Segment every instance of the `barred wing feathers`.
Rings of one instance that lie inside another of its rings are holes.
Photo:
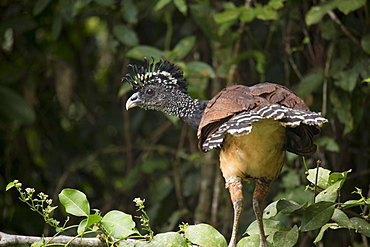
[[[302,155],[309,155],[316,151],[316,147],[313,143],[313,137],[319,133],[319,125],[328,121],[319,114],[309,111],[304,102],[290,90],[280,85],[268,83],[264,83],[249,87],[236,85],[226,88],[219,93],[209,102],[205,111],[198,129],[199,147],[202,151],[206,152],[212,149],[221,147],[224,138],[227,133],[236,136],[248,134],[252,131],[252,123],[264,119],[272,119],[280,122],[282,126],[286,127],[287,133],[287,140],[286,147],[288,151]]]

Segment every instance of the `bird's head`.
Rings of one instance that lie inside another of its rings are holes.
[[[127,81],[133,88],[135,92],[126,102],[126,110],[137,106],[147,110],[151,110],[166,111],[166,107],[170,106],[176,95],[181,94],[188,94],[187,84],[182,72],[177,66],[167,61],[151,62],[151,64],[146,58],[143,66],[130,64],[129,67],[131,68],[132,72],[123,77],[121,81]]]

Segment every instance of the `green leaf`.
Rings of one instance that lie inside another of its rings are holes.
[[[254,8],[247,6],[241,6],[240,9],[240,20],[247,23],[252,22],[255,18],[257,13],[256,12]]]
[[[134,230],[135,224],[135,223],[132,218],[132,216],[123,212],[117,210],[114,210],[110,211],[102,218],[101,223],[102,227],[107,231],[107,233],[113,237],[118,239],[125,238],[135,233],[137,233],[138,232]]]
[[[344,172],[338,173],[340,172],[334,172],[330,174],[328,182],[330,183],[328,184],[333,184],[337,182],[338,181],[342,182],[341,183],[341,188],[343,184],[347,178],[348,173],[349,173],[353,170],[351,169],[349,170]]]
[[[336,54],[335,52],[333,58],[330,63],[329,74],[329,75],[335,78],[336,75],[342,71],[347,68],[352,58],[351,51],[351,45],[349,41],[344,39],[336,39],[334,45],[334,51],[338,51]]]
[[[319,138],[318,137],[315,141],[315,144],[319,145],[318,146],[323,148],[329,151],[334,152],[340,152],[340,148],[338,144],[337,143],[334,138],[326,136],[324,136]]]
[[[362,218],[356,217],[354,217],[350,219],[354,227],[357,231],[358,232],[363,235],[370,238],[370,223],[365,220]]]
[[[59,196],[59,200],[66,210],[66,212],[75,216],[88,216],[90,213],[90,206],[85,194],[82,192],[75,189],[63,189],[61,193],[57,196]]]
[[[370,34],[366,34],[368,35],[363,36],[361,40],[361,45],[364,51],[368,54],[370,54]]]
[[[87,230],[87,228],[88,228],[94,224],[99,222],[103,219],[102,218],[100,215],[94,214],[92,215],[88,215],[88,217],[87,218],[82,220],[79,225],[77,231],[78,234],[80,234]]]
[[[277,205],[278,201],[275,201],[271,203],[267,206],[265,208],[263,212],[263,218],[265,219],[269,219],[277,215],[278,214]]]
[[[132,58],[142,61],[144,57],[151,58],[153,57],[156,61],[159,61],[162,56],[164,52],[154,47],[150,46],[142,45],[140,45],[133,48],[127,52],[126,56]]]
[[[331,171],[327,169],[320,167],[317,169],[318,168],[309,169],[308,172],[307,179],[313,184],[315,184],[316,182],[316,173],[318,172],[317,180],[317,185],[319,188],[326,189],[329,185],[329,178]]]
[[[367,203],[363,200],[362,199],[358,200],[349,200],[343,203],[342,205],[343,209],[347,209],[353,207],[361,206],[365,206],[366,204]]]
[[[39,14],[48,6],[51,1],[52,0],[38,0],[34,6],[33,11],[33,15],[35,15],[35,16]]]
[[[273,239],[274,247],[293,247],[297,243],[299,235],[298,228],[296,224],[294,227],[293,227],[288,231],[279,231],[274,234]]]
[[[240,9],[235,7],[234,8],[228,9],[225,10],[225,11],[215,14],[214,17],[215,22],[221,24],[236,21],[239,17],[240,13]]]
[[[263,219],[264,228],[266,236],[267,235],[272,235],[276,232],[281,231],[286,231],[289,229],[280,221],[279,221],[268,219]],[[255,220],[255,221],[251,223],[245,232],[246,233],[249,235],[259,234],[259,230],[257,220]]]
[[[122,43],[128,46],[134,46],[138,44],[139,42],[139,40],[136,33],[131,29],[125,25],[121,24],[120,25],[116,25],[113,29],[113,32],[116,38]]]
[[[271,0],[266,4],[270,7],[276,10],[280,9],[285,6],[284,5],[285,0]]]
[[[35,114],[34,110],[31,105],[30,105],[17,93],[12,90],[5,87],[0,86],[0,112],[1,112],[10,118],[10,119],[19,121],[25,124],[30,124],[34,122],[36,117]]]
[[[338,192],[341,187],[341,181],[337,181],[337,182],[331,185],[323,191],[318,194],[315,198],[316,203],[317,202],[324,201],[335,202],[338,196]]]
[[[302,218],[302,222],[301,229],[299,229],[303,232],[314,230],[320,228],[330,220],[334,212],[335,203],[331,202],[328,202],[323,201],[316,203],[309,206],[305,211]]]
[[[321,27],[321,35],[324,39],[329,40],[334,40],[338,38],[341,34],[341,33],[338,27],[338,23],[337,25],[333,20],[329,20],[325,22],[324,22]]]
[[[295,91],[295,92],[299,97],[304,98],[312,92],[322,85],[324,79],[323,70],[321,69],[315,69],[315,70],[305,76],[304,77],[300,82],[298,86]]]
[[[208,83],[208,78],[213,78],[215,77],[215,73],[212,67],[209,65],[203,62],[195,61],[196,62],[191,62],[186,64],[184,68],[184,73],[188,80],[192,82],[189,86],[190,97],[191,96],[195,98],[205,98],[204,94],[206,90]]]
[[[79,224],[77,229],[77,233],[80,234],[84,232],[88,227],[87,224],[87,220],[88,222],[87,218],[85,219],[83,219]]]
[[[366,5],[366,1],[368,0],[350,0],[352,1],[344,0],[339,0],[337,4],[338,9],[343,13],[346,15],[347,15],[355,10],[356,10],[361,7]]]
[[[311,8],[307,13],[305,19],[306,23],[308,26],[313,25],[319,23],[322,19],[327,13],[327,12],[336,8],[338,0],[330,0],[328,1],[312,7]]]
[[[162,233],[155,235],[151,241],[149,242],[149,246],[153,246],[154,247],[158,246],[169,247],[179,247],[183,246],[184,247],[188,246],[187,243],[186,239],[178,233],[176,232],[165,232],[167,233]]]
[[[277,208],[278,212],[280,212],[284,214],[291,214],[291,213],[300,209],[304,207],[306,205],[304,204],[299,204],[296,202],[291,200],[285,199],[279,199],[277,203]]]
[[[183,59],[191,50],[194,46],[196,42],[196,37],[194,36],[187,36],[179,41],[174,48],[171,53],[173,54],[172,60],[175,61],[179,61]]]
[[[352,131],[354,124],[353,117],[351,111],[351,101],[349,97],[348,93],[346,93],[341,90],[331,90],[329,95],[330,101],[333,105],[333,110],[336,114],[340,122],[345,125],[345,129],[343,133],[343,135],[344,135]]]
[[[186,64],[186,72],[187,72],[189,76],[196,76],[208,78],[213,78],[215,77],[215,73],[212,67],[206,63],[198,61],[194,61],[196,62],[191,62]]]
[[[263,216],[264,219],[268,219],[273,217],[277,215],[278,213],[289,214],[304,207],[305,204],[301,205],[294,201],[286,199],[280,199],[276,201],[275,201],[270,204],[264,209]]]
[[[354,89],[358,81],[359,73],[356,68],[352,68],[344,71],[341,71],[335,75],[335,79],[334,84],[338,86],[344,90],[350,93],[353,92]]]
[[[263,6],[261,5],[257,5],[255,8],[256,16],[258,19],[266,21],[271,20],[277,20],[278,16],[277,11],[272,8],[268,5]]]
[[[15,183],[13,182],[9,182],[6,187],[6,191],[7,191],[15,186]]]
[[[356,63],[355,63],[353,67],[360,73],[360,77],[363,78],[368,78],[370,75],[370,56],[368,56],[368,58],[361,59]],[[360,82],[363,82],[367,79],[364,80]],[[359,107],[360,109],[362,108],[360,107]]]
[[[138,21],[138,9],[132,0],[122,0],[121,3],[122,8],[121,11],[121,16],[129,23],[137,23]]]
[[[355,10],[365,5],[366,4],[366,0],[354,0],[350,1],[346,0],[329,0],[329,1],[321,3],[321,4],[313,7],[307,12],[305,20],[307,25],[311,25],[319,23],[322,19],[327,13],[327,12],[337,8],[346,15]]]
[[[171,0],[159,0],[155,6],[154,9],[154,11],[157,11],[161,9],[171,2]]]
[[[206,247],[210,247],[217,246],[221,247],[225,246],[226,247],[227,243],[225,239],[222,234],[219,233],[216,229],[209,225],[205,224],[200,224],[196,225],[190,225],[186,227],[185,228],[185,237],[194,244],[199,245]]]
[[[334,211],[332,218],[332,220],[336,222],[340,227],[342,227],[346,228],[351,229],[353,228],[353,224],[345,213],[341,210],[336,208]]]
[[[259,234],[256,234],[242,238],[237,244],[237,247],[254,247],[259,246],[260,238]]]
[[[187,15],[187,5],[185,1],[186,0],[175,0],[173,1],[176,7],[183,15]]]
[[[324,235],[325,231],[331,227],[332,226],[337,224],[334,223],[330,223],[326,224],[323,226],[321,228],[313,243],[316,245],[319,241],[321,241]]]

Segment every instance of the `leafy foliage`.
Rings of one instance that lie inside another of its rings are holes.
[[[96,233],[103,237],[107,243],[113,243],[123,239],[132,238],[140,238],[143,242],[132,243],[133,246],[188,246],[189,243],[201,246],[228,246],[225,237],[213,227],[207,224],[188,225],[187,223],[180,225],[180,232],[168,232],[155,235],[149,224],[150,220],[145,210],[144,200],[137,198],[133,199],[142,216],[134,216],[140,219],[142,230],[147,231],[148,234],[143,235],[135,228],[136,224],[133,220],[132,216],[121,211],[115,210],[110,211],[103,216],[98,213],[90,214],[90,204],[84,193],[74,189],[64,189],[59,195],[59,201],[65,207],[65,211],[71,215],[85,218],[76,226],[66,226],[68,219],[62,228],[57,221],[49,217],[50,213],[58,207],[50,207],[51,201],[47,201],[48,206],[43,210],[43,204],[48,196],[41,192],[38,199],[33,198],[34,189],[27,188],[24,192],[21,187],[23,185],[16,180],[7,185],[7,190],[16,187],[21,196],[21,201],[26,202],[34,210],[44,217],[45,221],[55,228],[57,232],[55,236],[68,229],[77,227],[77,236],[82,236],[87,233]],[[291,200],[281,199],[270,204],[264,211],[264,228],[269,241],[275,246],[293,246],[298,242],[299,234],[310,232],[320,229],[314,241],[315,244],[321,240],[328,229],[338,229],[342,228],[353,229],[365,236],[370,237],[370,224],[367,220],[370,215],[365,215],[349,218],[344,210],[349,207],[355,207],[364,206],[370,209],[370,198],[363,197],[362,191],[358,189],[353,193],[361,195],[361,200],[340,203],[332,201],[319,200],[321,193],[339,183],[343,184],[347,178],[348,172],[340,173],[332,173],[328,170],[320,167],[316,169],[308,169],[307,180],[315,185],[311,189],[322,186],[326,189],[316,195],[314,203],[307,202],[301,205]],[[248,236],[240,240],[237,246],[257,246],[259,241],[259,233],[257,221],[253,221],[245,232]],[[301,222],[299,229],[296,224],[289,229],[282,221],[274,220],[279,214],[291,214],[300,210]],[[339,194],[341,186],[337,186],[333,193]],[[316,183],[311,182],[314,174]],[[42,246],[53,244],[48,242]]]
[[[127,63],[141,63],[144,57],[169,60],[176,63],[184,72],[188,80],[190,96],[209,99],[225,86],[235,84],[251,85],[263,81],[280,83],[290,88],[303,98],[312,110],[322,112],[331,122],[323,128],[317,143],[319,149],[315,155],[304,160],[308,167],[314,167],[316,159],[321,159],[323,167],[335,171],[354,171],[345,178],[316,189],[315,203],[327,201],[336,203],[331,221],[320,228],[321,237],[306,234],[310,242],[332,243],[336,236],[330,233],[337,223],[342,226],[362,225],[363,220],[357,216],[347,220],[337,209],[352,210],[359,216],[367,201],[357,194],[351,194],[354,187],[361,189],[366,196],[369,183],[369,96],[370,65],[369,2],[362,0],[351,1],[335,0],[312,2],[273,0],[261,1],[203,1],[163,0],[156,1],[110,0],[48,0],[26,1],[3,1],[0,10],[2,20],[0,24],[0,187],[15,178],[45,190],[55,202],[62,188],[78,188],[86,193],[93,208],[101,208],[102,213],[116,207],[133,215],[136,209],[134,204],[128,202],[137,197],[146,198],[147,213],[154,232],[175,231],[181,222],[197,223],[205,222],[217,227],[218,231],[228,239],[231,227],[232,212],[227,192],[223,188],[215,154],[204,155],[196,150],[196,133],[182,123],[155,112],[123,111],[122,106],[130,91],[129,85],[122,85],[120,80],[127,72]],[[289,246],[300,231],[295,217],[287,217],[285,212],[302,217],[302,213],[308,206],[301,158],[288,154],[288,163],[267,200],[276,202],[276,206],[269,206],[271,220],[283,221],[288,230],[277,231],[269,241]],[[13,195],[0,190],[1,229],[27,235],[43,233],[47,237],[51,230],[21,208]],[[83,211],[87,215],[71,218],[69,223],[78,226],[79,235],[101,220],[99,214]],[[254,217],[250,205],[246,204],[241,221],[240,231],[247,229]],[[363,241],[357,234],[353,239],[348,231],[337,230],[343,238],[342,246],[355,245]],[[252,235],[240,240],[247,244],[259,239]],[[62,213],[54,209],[52,218],[62,217]],[[251,195],[252,187],[246,186],[245,195]],[[366,232],[366,228],[357,227],[358,232]],[[152,239],[163,239],[156,234]]]

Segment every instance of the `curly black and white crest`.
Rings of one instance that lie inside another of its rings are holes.
[[[147,58],[144,58],[145,63],[143,66],[135,64],[129,64],[128,67],[131,68],[132,72],[123,77],[121,81],[127,81],[133,88],[136,92],[138,90],[147,84],[158,84],[162,83],[164,86],[171,87],[176,87],[182,92],[187,94],[188,90],[187,86],[186,79],[183,75],[183,73],[176,65],[171,63],[167,61],[162,60],[156,63],[154,62],[154,58],[151,63]]]

